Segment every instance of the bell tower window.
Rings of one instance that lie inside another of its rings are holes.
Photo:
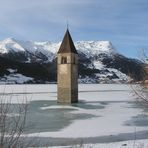
[[[66,64],[67,62],[67,57],[62,57],[61,62],[61,64]]]

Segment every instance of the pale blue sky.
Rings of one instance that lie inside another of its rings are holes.
[[[107,40],[111,41],[118,51],[123,54],[129,57],[138,57],[138,53],[141,48],[145,49],[148,54],[148,0],[0,0],[1,3],[0,8],[0,40],[10,37],[22,40],[44,41],[49,40],[47,41],[57,42],[62,40],[66,27],[67,20],[69,21],[70,31],[72,35],[74,41],[81,40]]]

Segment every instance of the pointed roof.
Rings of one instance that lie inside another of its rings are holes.
[[[73,42],[73,41],[70,34],[68,28],[64,36],[63,40],[59,49],[58,53],[73,53],[78,54]]]

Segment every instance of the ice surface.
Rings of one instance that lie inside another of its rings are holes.
[[[57,85],[53,84],[47,85],[0,85],[1,99],[8,100],[8,102],[11,96],[11,103],[20,103],[24,101],[24,98],[27,98],[27,100],[30,105],[29,118],[28,125],[32,124],[36,127],[43,129],[43,132],[41,129],[40,133],[34,131],[37,129],[32,130],[33,132],[25,130],[29,136],[54,137],[64,138],[69,137],[73,138],[84,137],[94,137],[112,135],[116,135],[122,133],[133,133],[135,130],[135,125],[138,125],[135,119],[136,115],[137,117],[142,114],[146,116],[140,120],[147,123],[148,112],[144,112],[144,108],[140,107],[136,104],[135,99],[132,93],[131,87],[129,85],[109,84],[83,84],[79,85],[79,103],[74,105],[60,105],[56,103],[57,97]],[[140,125],[136,127],[136,131],[148,130],[148,125],[144,126]],[[49,128],[54,125],[55,131]],[[30,121],[33,118],[39,122]],[[34,115],[37,110],[38,114]]]

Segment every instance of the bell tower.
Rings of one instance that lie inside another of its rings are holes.
[[[57,78],[58,82],[57,86],[58,96],[58,102],[61,103],[77,103],[78,101],[78,54],[75,47],[68,29],[67,29],[57,55]]]

